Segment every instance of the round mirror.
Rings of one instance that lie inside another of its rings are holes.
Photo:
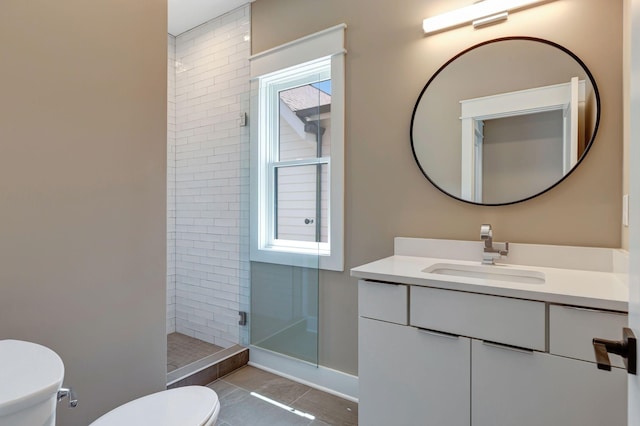
[[[466,202],[485,205],[503,205],[524,201],[545,192],[567,177],[586,155],[596,135],[600,116],[600,98],[594,79],[584,63],[566,48],[545,40],[527,37],[508,37],[485,42],[465,50],[450,60],[433,75],[420,94],[413,113],[411,125],[411,143],[414,156],[424,175],[440,190],[453,197]]]

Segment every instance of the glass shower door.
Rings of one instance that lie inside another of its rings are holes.
[[[310,65],[304,65],[299,75],[290,70],[281,77],[270,76],[266,84],[256,80],[252,84],[253,123],[251,131],[252,159],[250,172],[252,189],[252,215],[250,235],[253,245],[250,266],[250,342],[253,346],[318,365],[318,332],[319,266],[321,256],[328,251],[329,243],[329,169],[331,141],[329,129],[331,125],[331,81],[329,71],[310,72]],[[256,104],[267,111],[257,111]]]

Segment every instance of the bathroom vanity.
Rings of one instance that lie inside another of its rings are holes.
[[[589,248],[512,244],[509,257],[496,266],[481,265],[482,242],[396,238],[394,256],[352,269],[351,274],[359,279],[359,418],[362,425],[464,425],[483,426],[594,425],[623,426],[627,424],[627,373],[620,357],[611,355],[611,371],[598,370],[592,344],[593,337],[620,340],[627,323],[628,289],[625,281],[626,255],[618,250]]]

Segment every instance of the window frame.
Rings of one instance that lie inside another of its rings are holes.
[[[250,255],[251,261],[256,261],[339,271],[344,271],[344,58],[344,30],[347,26],[342,24],[251,57],[252,91],[251,133],[251,162]],[[327,164],[329,185],[328,214],[324,219],[328,224],[328,242],[309,242],[293,240],[275,239],[275,198],[276,190],[274,178],[278,168],[318,164]],[[281,90],[321,81],[331,78],[331,156],[327,156],[296,160],[276,161],[279,150],[279,94]]]

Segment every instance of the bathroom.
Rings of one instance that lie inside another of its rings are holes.
[[[394,2],[258,0],[251,4],[251,50],[254,54],[341,23],[346,23],[345,233],[344,272],[319,271],[318,365],[354,378],[358,372],[358,282],[348,274],[351,268],[391,255],[395,236],[477,240],[480,223],[492,223],[497,241],[594,247],[629,248],[629,230],[622,226],[622,195],[629,192],[630,155],[625,147],[624,92],[623,30],[627,26],[622,1],[598,0],[560,0],[512,14],[506,22],[476,30],[469,26],[426,37],[421,32],[422,19],[470,3],[463,0],[406,1],[399,7]],[[59,410],[59,424],[85,424],[121,403],[163,388],[166,384],[166,261],[166,145],[166,99],[166,70],[167,48],[166,5],[162,2],[104,2],[99,4],[71,1],[55,5],[39,0],[24,6],[12,0],[11,13],[1,13],[3,39],[2,58],[12,58],[4,68],[3,91],[2,133],[16,141],[1,158],[3,220],[0,313],[0,335],[43,343],[61,355],[66,365],[65,381],[81,391],[82,403],[76,410]],[[580,167],[555,189],[527,202],[501,207],[479,207],[444,196],[423,177],[412,156],[409,137],[410,117],[420,91],[434,72],[455,54],[479,42],[509,35],[525,35],[550,40],[568,48],[587,64],[599,86],[603,111],[595,143]]]

